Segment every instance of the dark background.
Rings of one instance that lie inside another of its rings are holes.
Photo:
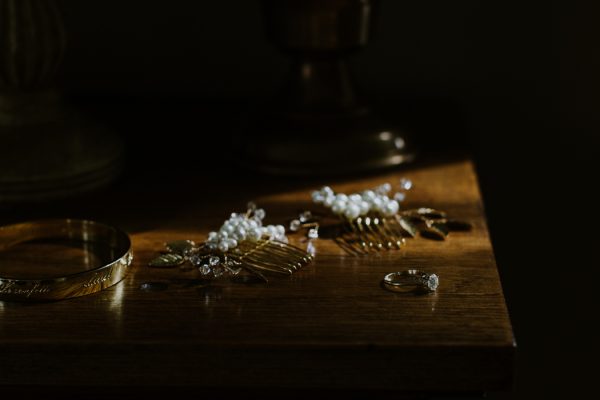
[[[515,398],[575,397],[592,388],[598,367],[594,365],[598,338],[592,323],[597,320],[595,282],[598,256],[591,257],[598,237],[593,232],[597,204],[588,189],[598,185],[596,161],[599,121],[600,65],[598,7],[583,1],[545,2],[541,5],[523,1],[427,0],[419,1],[383,0],[375,35],[367,48],[352,59],[354,72],[363,90],[416,133],[425,149],[467,148],[476,158],[494,246],[519,348]],[[178,151],[189,160],[206,152],[227,152],[225,138],[236,131],[245,112],[275,93],[286,73],[287,60],[265,41],[259,3],[253,0],[205,1],[172,1],[64,0],[64,8],[69,34],[69,47],[61,80],[70,96],[120,127],[131,148],[143,138],[152,152],[168,137],[170,151]],[[141,128],[150,126],[163,137],[153,138]]]

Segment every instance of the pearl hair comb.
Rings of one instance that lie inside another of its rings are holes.
[[[183,240],[165,243],[166,252],[149,263],[149,267],[162,268],[169,268],[179,266],[183,270],[198,270],[204,279],[213,279],[236,276],[244,270],[266,282],[268,281],[264,274],[275,274],[290,275],[312,261],[312,254],[288,243],[288,239],[283,225],[264,225],[263,220],[267,213],[251,202],[245,213],[232,213],[229,219],[224,222],[218,231],[210,232],[206,241],[198,245],[190,240]]]

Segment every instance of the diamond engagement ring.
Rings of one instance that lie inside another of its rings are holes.
[[[439,285],[439,277],[435,274],[431,274],[415,269],[411,269],[405,271],[389,273],[383,279],[383,284],[386,289],[393,291],[403,292],[414,291],[434,292]]]

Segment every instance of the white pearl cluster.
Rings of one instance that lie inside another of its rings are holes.
[[[209,233],[206,243],[207,247],[212,250],[218,250],[223,253],[234,249],[242,242],[246,241],[255,242],[263,238],[284,242],[288,242],[284,226],[280,225],[271,225],[263,226],[262,221],[266,214],[264,209],[251,209],[245,214],[232,213],[229,219],[223,223],[218,232],[214,231]]]
[[[329,186],[325,186],[319,190],[312,193],[313,202],[317,204],[321,204],[330,209],[334,214],[345,217],[350,220],[372,213],[376,213],[387,217],[395,215],[399,211],[400,203],[405,199],[405,193],[401,192],[396,193],[392,199],[388,196],[392,188],[390,183],[384,183],[376,188],[359,193],[355,193],[348,195],[341,193],[336,194]],[[408,180],[401,180],[401,189],[408,190],[413,186]]]

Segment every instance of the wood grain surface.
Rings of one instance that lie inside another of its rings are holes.
[[[67,216],[97,219],[117,225],[130,233],[134,245],[134,265],[125,281],[99,294],[53,303],[27,304],[0,302],[0,385],[191,386],[242,388],[283,388],[378,389],[402,392],[472,392],[506,389],[513,383],[514,340],[484,217],[484,212],[472,162],[459,160],[350,179],[326,180],[336,191],[351,192],[407,177],[415,182],[404,207],[432,206],[447,211],[451,216],[472,222],[472,232],[452,232],[444,242],[421,238],[409,239],[403,250],[362,257],[351,257],[329,240],[316,240],[316,261],[290,277],[273,277],[268,284],[242,284],[223,280],[208,286],[193,284],[199,273],[146,267],[166,240],[187,239],[202,241],[209,230],[216,229],[231,211],[243,211],[248,200],[254,200],[267,211],[266,223],[282,223],[304,209],[311,208],[310,193],[324,182],[254,177],[251,173],[239,177],[201,178],[171,186],[166,176],[132,182],[128,176],[119,185],[101,194],[68,204],[49,205],[3,214],[2,223],[34,218]],[[416,268],[440,275],[438,292],[428,295],[395,293],[382,289],[381,280],[386,273]],[[169,284],[164,291],[142,291],[139,285],[149,281]],[[299,235],[291,236],[296,244],[304,246]]]

